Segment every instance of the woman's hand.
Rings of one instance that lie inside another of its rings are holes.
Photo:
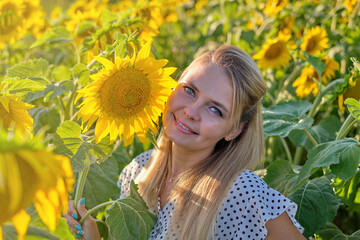
[[[91,216],[88,216],[85,221],[81,225],[79,222],[82,217],[87,213],[87,211],[85,207],[85,199],[83,198],[78,202],[77,206],[77,210],[75,210],[73,206],[74,202],[75,201],[69,201],[68,206],[68,211],[66,215],[64,215],[64,217],[67,221],[68,226],[75,235],[77,239],[94,240],[99,240],[101,239],[99,233],[95,219]]]

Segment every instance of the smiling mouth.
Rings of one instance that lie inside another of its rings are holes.
[[[177,119],[175,115],[174,116],[174,120],[176,124],[176,125],[180,131],[186,134],[194,134],[198,135],[199,134],[195,132],[189,127]]]

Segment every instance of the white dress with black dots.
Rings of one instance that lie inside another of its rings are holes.
[[[295,217],[297,205],[277,191],[268,187],[266,183],[258,176],[249,170],[245,170],[235,180],[229,192],[217,217],[216,225],[217,227],[214,239],[223,240],[261,240],[265,239],[267,232],[264,224],[270,219],[276,218],[285,211],[300,232],[304,231],[300,224],[296,221]],[[150,234],[149,240],[156,240],[165,239],[166,234],[171,240],[175,239],[175,232],[167,232],[176,230],[168,230],[174,210],[175,202],[169,201],[162,210],[160,207],[160,198],[158,198],[158,206],[157,221]],[[118,185],[121,190],[120,198],[128,196],[130,188],[130,181],[136,178],[151,156],[151,149],[139,155],[128,165],[123,170],[119,178]]]

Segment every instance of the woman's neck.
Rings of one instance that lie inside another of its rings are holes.
[[[184,148],[173,143],[172,144],[172,155],[171,153],[172,169],[171,178],[175,178],[181,173],[189,169],[200,162],[208,157],[209,157],[213,150],[214,149],[193,150],[185,148]]]

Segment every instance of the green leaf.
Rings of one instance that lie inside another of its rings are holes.
[[[307,52],[303,51],[302,52],[308,62],[317,70],[319,75],[321,76],[324,71],[326,67],[326,65],[322,62],[320,58],[310,55]]]
[[[85,64],[79,63],[74,66],[72,70],[73,78],[78,79],[78,83],[83,87],[87,86],[91,81],[90,77],[89,79],[90,73],[90,72],[88,68]]]
[[[324,177],[320,177],[306,182],[298,189],[293,193],[287,196],[298,205],[298,210],[296,216],[296,218],[299,222],[305,229],[304,234],[305,237],[308,237],[315,233],[317,230],[325,226],[326,222],[332,221],[336,214],[338,208],[341,203],[339,199],[335,195],[328,179]]]
[[[6,79],[2,82],[6,84],[4,90],[9,92],[9,93],[18,95],[19,96],[23,96],[29,93],[30,92],[34,92],[41,91],[45,89],[46,89],[46,85],[37,81],[35,81],[28,79],[21,79],[18,77],[14,77],[16,78],[12,78]]]
[[[126,46],[126,40],[124,40],[120,42],[115,48],[115,53],[116,57],[121,57],[119,58],[124,59],[128,54],[128,52]]]
[[[360,230],[359,230],[355,232],[351,235],[346,235],[334,224],[330,222],[328,222],[325,227],[316,232],[318,233],[316,234],[320,235],[323,240],[359,240],[360,238]]]
[[[76,123],[72,121],[66,121],[60,125],[54,135],[53,142],[55,146],[55,152],[58,154],[64,155],[69,157],[71,162],[72,167],[74,172],[78,172],[83,170],[91,164],[96,162],[100,163],[107,159],[113,150],[113,144],[109,145],[109,137],[104,138],[103,140],[98,143],[94,143],[86,140],[90,138],[86,136],[81,136],[81,130],[80,126]]]
[[[57,109],[37,106],[37,107],[30,109],[29,108],[29,113],[33,118],[33,122],[34,132],[36,132],[42,128],[46,128],[48,133],[54,133],[59,125],[60,123],[60,115]]]
[[[308,159],[300,171],[299,176],[295,185],[301,184],[303,180],[307,179],[317,168],[322,167],[327,167],[331,166],[331,169],[335,169],[333,172],[338,176],[344,179],[350,178],[355,174],[358,164],[360,160],[359,144],[357,140],[350,138],[346,138],[348,139],[344,139],[321,144],[311,149],[308,154]],[[357,165],[353,163],[357,161]],[[357,156],[353,155],[359,153]]]
[[[118,164],[116,159],[110,158],[100,164],[92,164],[90,167],[85,184],[83,195],[86,200],[86,206],[88,209],[92,208],[101,203],[107,202],[110,199],[117,199],[120,193],[119,189],[116,184],[118,179]]]
[[[67,66],[63,65],[59,65],[55,67],[52,72],[52,78],[57,82],[59,82],[65,80],[70,80],[72,77],[71,72],[68,68]]]
[[[275,189],[285,195],[286,197],[293,186],[297,178],[297,176],[293,170],[291,165],[290,165],[289,161],[283,160],[277,160],[273,162],[267,167],[267,171],[265,177],[264,175],[264,180],[270,187]]]
[[[69,80],[65,80],[60,82],[47,85],[45,90],[36,92],[30,92],[26,95],[25,100],[26,102],[30,102],[40,98],[44,98],[44,102],[46,102],[63,94],[67,92],[72,91],[74,90],[74,86],[73,81]]]
[[[336,117],[332,115],[329,116],[324,118],[318,123],[318,125],[313,126],[308,130],[318,144],[335,140],[337,131],[341,128],[341,124],[340,120]],[[312,143],[304,132],[300,130],[295,129],[289,134],[289,138],[292,142],[298,146],[302,146],[306,148],[308,150],[314,147],[313,143]]]
[[[51,240],[61,240],[61,238],[56,237],[56,236],[47,230],[43,229],[43,228],[30,225],[29,224],[27,231],[27,236],[29,236],[30,237],[25,237],[25,240],[31,240],[35,239],[40,240],[46,239]],[[17,233],[13,225],[9,224],[6,224],[2,226],[3,234],[5,240],[17,240]]]
[[[288,136],[291,131],[295,129],[309,129],[313,123],[313,119],[305,116],[305,113],[310,110],[312,105],[310,103],[302,101],[291,101],[287,102],[282,102],[278,104],[267,109],[263,109],[264,127],[264,131],[267,136],[279,136],[284,137]]]
[[[130,185],[130,196],[118,200],[109,207],[106,211],[107,215],[106,222],[109,227],[109,234],[113,239],[136,240],[146,240],[149,238],[150,232],[156,222],[156,216],[149,212],[145,202],[137,192],[137,187],[133,180]]]
[[[75,31],[75,35],[78,36],[92,29],[95,29],[96,27],[96,22],[87,20],[84,20],[80,22],[77,26]]]
[[[360,212],[360,171],[356,171],[358,172],[351,178],[345,181],[340,179],[341,178],[335,178],[333,185],[335,189],[335,193],[350,209],[355,211]]]
[[[346,106],[347,104],[348,109],[351,114],[355,119],[360,120],[360,103],[356,100],[352,98],[347,98],[345,101]]]
[[[30,46],[30,48],[33,48],[41,46],[45,44],[65,43],[69,42],[73,40],[71,34],[70,30],[69,32],[65,27],[56,27],[52,28],[48,31],[39,39]]]
[[[18,77],[23,79],[38,80],[45,80],[46,78],[49,67],[49,62],[44,59],[38,58],[40,59],[30,60],[19,63],[12,67],[7,70],[7,74],[8,76],[13,78]],[[48,82],[44,81],[40,82],[45,84]]]
[[[118,14],[112,13],[108,10],[104,10],[102,13],[101,20],[102,18],[102,25],[105,26],[112,23],[113,22],[118,20]]]

